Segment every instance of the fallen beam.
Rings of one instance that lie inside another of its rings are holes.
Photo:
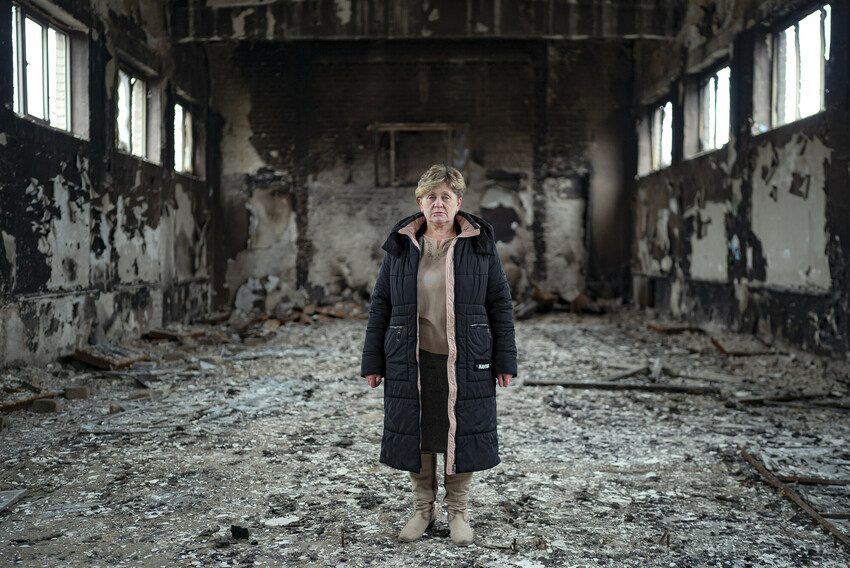
[[[824,518],[830,518],[835,519],[846,520],[850,519],[850,512],[829,512],[825,513],[821,513]]]
[[[813,400],[807,403],[789,402],[786,403],[782,402],[775,403],[792,407],[807,408],[817,407],[826,408],[831,408],[845,410],[850,410],[850,401],[825,401]]]
[[[8,403],[0,406],[0,412],[5,413],[11,412],[27,408],[36,400],[59,397],[62,394],[58,392],[47,392]]]
[[[565,388],[576,389],[619,390],[628,390],[705,395],[717,395],[721,392],[715,387],[693,386],[689,385],[628,383],[605,381],[593,382],[526,379],[522,385],[529,386],[561,386]]]
[[[745,377],[724,374],[707,371],[698,372],[694,373],[685,371],[685,372],[669,367],[663,367],[663,372],[673,377],[700,381],[717,382],[730,383],[734,384],[743,382]]]
[[[699,326],[685,325],[667,325],[656,322],[651,322],[647,324],[647,328],[658,333],[670,335],[688,332],[705,334],[705,330]]]
[[[722,354],[728,356],[736,356],[741,357],[771,355],[775,353],[769,351],[739,351],[726,349],[716,338],[712,337],[710,340],[713,346]]]
[[[735,399],[735,401],[744,404],[762,404],[766,402],[788,402],[826,397],[830,396],[830,392],[821,392],[819,393],[789,393],[757,397],[743,397]]]
[[[74,358],[78,360],[100,369],[113,370],[127,367],[137,362],[143,361],[148,358],[146,354],[135,350],[112,344],[105,343],[98,345],[89,345],[77,349],[74,354]]]
[[[784,475],[777,475],[776,478],[785,483],[795,483],[807,485],[838,485],[842,486],[846,485],[850,485],[850,479],[832,479],[806,476]]]
[[[628,368],[623,371],[619,373],[614,374],[605,378],[604,381],[613,381],[628,378],[646,372],[650,369],[644,365],[640,366],[635,366]]]
[[[807,503],[801,496],[790,487],[783,483],[758,460],[742,447],[740,450],[742,456],[770,485],[779,490],[780,494],[787,497],[791,500],[801,509],[805,512],[818,524],[833,536],[837,540],[850,549],[850,537],[841,531],[832,523],[827,520]]]

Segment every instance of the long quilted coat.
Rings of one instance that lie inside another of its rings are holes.
[[[490,469],[499,463],[496,417],[496,378],[499,373],[517,374],[516,351],[510,291],[495,244],[493,227],[481,218],[460,210],[454,219],[458,236],[449,247],[446,258],[447,333],[449,348],[447,371],[449,387],[448,403],[449,425],[445,465],[447,474],[452,474]],[[419,340],[417,301],[417,278],[420,250],[417,238],[427,229],[425,217],[419,212],[398,221],[381,248],[386,251],[373,292],[361,363],[361,376],[379,374],[384,376],[384,424],[380,461],[390,467],[419,473],[421,469],[420,444],[421,387],[418,362]]]

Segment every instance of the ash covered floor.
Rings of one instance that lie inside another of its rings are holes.
[[[749,337],[712,333],[729,350],[736,344],[762,355],[726,356],[703,333],[660,334],[646,328],[644,315],[623,312],[596,317],[556,314],[516,323],[521,376],[498,394],[501,465],[475,476],[470,505],[476,544],[463,550],[451,544],[444,515],[420,542],[399,544],[394,537],[412,509],[407,474],[378,464],[382,414],[382,389],[369,390],[358,373],[365,320],[354,319],[281,327],[268,343],[177,346],[169,342],[134,344],[160,360],[157,373],[144,374],[151,389],[136,391],[133,372],[90,374],[74,380],[95,391],[87,400],[70,400],[55,414],[9,413],[2,435],[0,490],[27,488],[28,495],[0,515],[0,564],[32,566],[218,566],[246,565],[391,566],[846,566],[849,551],[774,490],[741,458],[738,447],[744,444],[776,473],[850,478],[850,421],[845,408],[825,405],[848,397],[847,364],[783,349],[748,346]],[[523,380],[597,381],[645,365],[647,370],[608,382],[703,385],[719,388],[718,395],[567,389],[560,386],[523,386]],[[850,486],[793,486],[820,511],[850,511]],[[59,387],[80,371],[56,365],[45,380]],[[756,405],[746,399],[766,396],[793,400]],[[231,525],[248,529],[247,539],[234,539]],[[839,529],[850,531],[849,521],[834,520]],[[7,370],[6,383],[24,370]]]

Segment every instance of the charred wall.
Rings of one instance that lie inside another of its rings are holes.
[[[178,91],[194,114],[200,138],[217,144],[216,119],[207,102],[209,92],[204,50],[192,45],[174,49],[167,40],[168,17],[160,5],[139,2],[101,3],[67,0],[53,5],[87,27],[81,38],[88,55],[85,61],[87,84],[84,108],[74,108],[75,121],[85,121],[84,135],[58,130],[13,113],[11,85],[5,80],[0,107],[0,312],[0,361],[42,362],[67,353],[84,343],[136,336],[147,329],[171,321],[185,321],[206,313],[209,301],[211,248],[207,244],[212,228],[213,178],[175,173],[172,168],[173,147],[167,132],[172,122],[172,106]],[[119,61],[139,62],[152,72],[151,89],[161,102],[153,119],[161,145],[149,160],[115,150],[115,78]],[[0,77],[12,76],[10,2],[0,5]],[[217,151],[205,155],[207,173],[216,171]]]
[[[801,16],[819,5],[803,2],[700,2],[691,7],[681,37],[665,46],[639,46],[636,53],[637,107],[669,93],[681,109],[688,72],[725,58],[730,61],[732,76],[732,138],[725,148],[687,160],[682,157],[682,140],[674,135],[674,165],[639,178],[636,184],[634,268],[636,290],[644,290],[643,298],[679,316],[718,322],[768,337],[778,337],[817,351],[840,353],[848,348],[848,213],[848,139],[843,125],[848,119],[847,5],[841,1],[832,3],[832,48],[826,76],[826,109],[816,115],[760,133],[753,133],[751,116],[759,112],[753,77],[756,64],[755,45],[759,37],[787,17]],[[663,51],[681,54],[678,59],[661,56]]]
[[[233,232],[221,245],[221,300],[245,309],[257,307],[269,310],[285,298],[315,300],[371,292],[387,231],[397,219],[418,210],[413,196],[416,179],[431,163],[448,161],[465,171],[469,183],[462,208],[490,219],[496,226],[499,247],[514,293],[521,298],[536,284],[551,289],[569,299],[585,288],[590,218],[600,226],[627,217],[627,198],[593,218],[587,208],[597,194],[603,202],[617,201],[626,187],[626,162],[616,150],[618,137],[630,135],[630,46],[624,42],[463,41],[395,41],[361,41],[216,44],[207,46],[212,68],[214,103],[224,116],[222,203],[226,224]],[[386,134],[376,134],[375,125],[407,125],[450,124],[457,128],[447,149],[439,137],[423,132],[399,132],[396,138],[397,185],[385,184],[390,153]],[[628,231],[614,245],[602,239],[592,246],[615,251],[599,265],[618,273],[628,262],[628,252],[616,249],[629,238]]]

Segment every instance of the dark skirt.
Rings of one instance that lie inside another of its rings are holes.
[[[421,417],[421,452],[426,453],[446,453],[449,423],[447,406],[448,402],[447,354],[437,354],[419,349],[419,362],[422,412]]]

